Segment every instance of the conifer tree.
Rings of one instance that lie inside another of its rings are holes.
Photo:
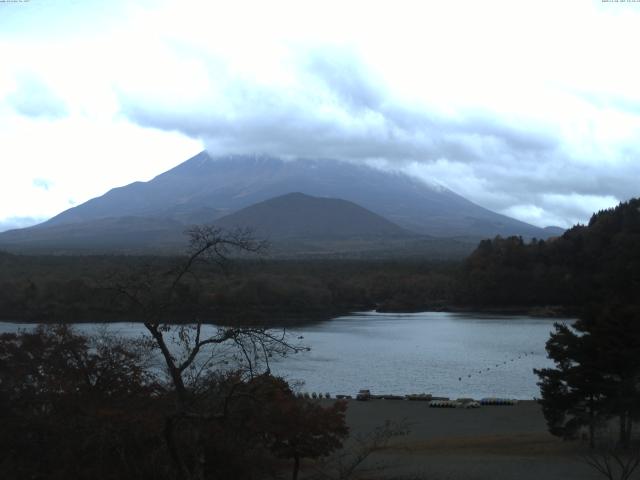
[[[624,305],[587,308],[581,318],[571,326],[557,324],[546,346],[549,357],[557,364],[555,368],[534,370],[539,377],[542,398],[540,402],[551,433],[564,438],[574,438],[583,426],[588,428],[590,443],[593,447],[596,427],[614,416],[619,420],[618,445],[626,448],[630,444],[633,424],[640,416],[640,312],[636,306]]]

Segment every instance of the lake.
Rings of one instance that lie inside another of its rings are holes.
[[[555,321],[565,322],[570,320],[470,313],[426,312],[409,314],[362,312],[339,317],[323,322],[290,329],[292,337],[310,347],[310,351],[274,360],[271,365],[273,374],[281,375],[291,381],[305,381],[301,391],[354,395],[361,387],[382,394],[431,393],[438,396],[481,398],[491,396],[530,399],[540,395],[532,369],[551,366],[544,348]],[[135,337],[143,334],[145,330],[141,324],[117,323],[108,325],[109,331],[128,337]],[[0,333],[32,326],[5,322],[0,324]],[[100,328],[94,324],[77,324],[78,330],[90,333]]]

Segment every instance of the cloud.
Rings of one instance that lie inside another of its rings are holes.
[[[142,126],[178,132],[203,141],[212,154],[263,153],[290,158],[334,158],[353,161],[377,161],[383,168],[406,171],[432,184],[436,181],[488,208],[542,226],[553,223],[565,227],[588,218],[592,207],[603,208],[638,194],[635,178],[640,174],[638,162],[623,160],[637,157],[638,146],[625,136],[616,141],[593,138],[586,156],[581,150],[582,134],[572,138],[554,124],[545,124],[535,119],[514,119],[509,115],[478,108],[460,109],[448,114],[426,105],[414,104],[399,98],[353,51],[315,48],[295,57],[296,62],[288,67],[293,74],[286,84],[263,84],[250,77],[238,77],[222,63],[212,62],[210,57],[202,58],[199,71],[209,70],[199,101],[191,102],[139,95],[125,87],[118,91],[123,115]],[[592,125],[602,120],[599,108],[591,104],[582,105]],[[623,119],[638,123],[636,117]]]
[[[40,78],[36,74],[22,72],[18,77],[17,82],[17,88],[6,96],[6,102],[20,114],[30,117],[53,119],[61,118],[67,116],[68,112],[65,102]]]
[[[46,191],[48,191],[49,190],[51,186],[51,182],[45,179],[41,178],[34,178],[32,183],[34,187],[42,189]]]
[[[0,163],[2,170],[0,177],[0,220],[13,217],[47,218],[71,207],[70,200],[80,203],[105,193],[112,188],[128,184],[135,180],[146,181],[202,150],[202,144],[177,133],[170,133],[144,128],[121,119],[115,124],[107,120],[89,122],[84,118],[73,115],[57,121],[44,121],[16,114],[4,116],[0,114]]]
[[[375,79],[371,72],[367,72],[360,59],[352,52],[334,47],[307,52],[300,60],[305,79],[312,84],[319,84],[329,92],[332,99],[339,102],[342,107],[355,113],[381,109],[384,99],[384,86]]]
[[[383,82],[352,52],[330,48],[310,51],[291,67],[295,76],[290,84],[263,85],[250,79],[234,77],[233,72],[223,69],[211,73],[206,90],[213,93],[203,95],[195,105],[178,98],[172,103],[163,96],[142,98],[133,91],[121,88],[119,97],[124,115],[143,126],[181,132],[189,136],[203,139],[209,150],[215,153],[264,153],[288,157],[328,157],[349,160],[385,159],[390,162],[431,161],[444,157],[467,161],[476,161],[508,151],[523,154],[553,150],[557,145],[557,140],[547,132],[527,130],[504,123],[485,112],[474,111],[450,117],[396,100]]]

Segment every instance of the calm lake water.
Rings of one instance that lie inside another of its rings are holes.
[[[293,338],[310,347],[310,351],[274,360],[271,366],[272,372],[293,381],[304,381],[303,391],[342,394],[353,394],[363,387],[375,393],[430,393],[439,396],[480,398],[490,396],[530,399],[540,395],[532,369],[553,365],[546,357],[544,346],[553,327],[553,320],[523,316],[490,315],[486,314],[432,312],[401,314],[362,312],[340,317],[328,321],[289,330]],[[139,337],[145,331],[143,325],[127,323],[115,323],[108,326],[110,332],[128,337]],[[0,333],[30,326],[6,322],[0,324]],[[100,328],[94,324],[78,324],[77,329],[89,334]]]

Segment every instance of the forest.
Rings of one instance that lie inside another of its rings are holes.
[[[231,324],[244,323],[286,323],[324,319],[343,312],[373,309],[385,311],[451,310],[462,309],[574,314],[590,302],[632,297],[640,282],[640,200],[633,199],[614,208],[594,214],[587,225],[576,225],[557,238],[525,241],[521,237],[495,238],[481,241],[473,253],[463,261],[407,258],[383,259],[273,260],[256,255],[237,258],[225,265],[198,263],[199,291],[191,293],[207,322]],[[31,256],[0,253],[0,319],[6,320],[51,323],[58,322],[139,320],[112,288],[115,279],[142,271],[161,272],[175,267],[182,259],[177,257],[105,255],[85,256]],[[174,321],[181,321],[176,310]]]
[[[200,282],[205,286],[198,296],[198,303],[207,321],[214,323],[261,322],[286,323],[328,318],[333,315],[345,312],[378,308],[392,310],[410,310],[445,307],[453,302],[455,274],[459,265],[451,262],[403,260],[269,260],[236,258],[222,269],[217,265],[198,264]],[[129,275],[141,270],[160,272],[169,270],[182,261],[178,257],[72,256],[26,256],[3,254],[0,258],[0,318],[7,320],[51,323],[58,322],[138,320],[111,288],[113,279]]]

